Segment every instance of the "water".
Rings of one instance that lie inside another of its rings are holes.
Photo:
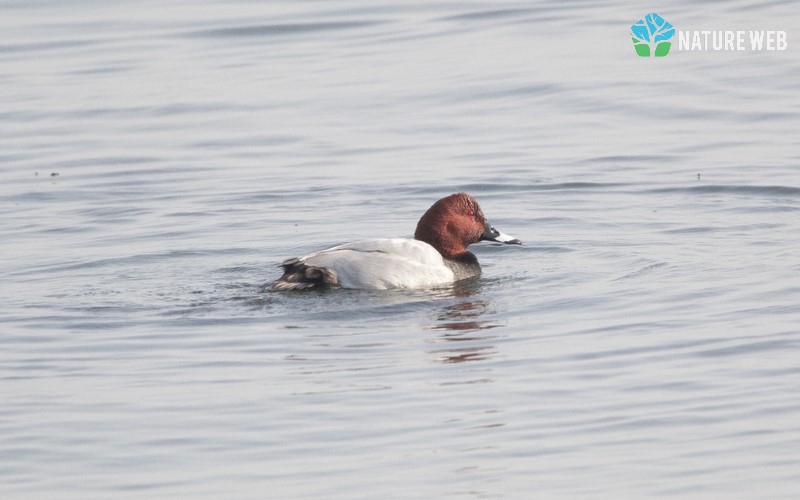
[[[780,29],[788,31],[789,51],[765,53],[674,53],[656,61],[637,58],[625,33],[646,11],[636,2],[514,3],[172,2],[0,2],[0,230],[3,257],[0,261],[0,492],[4,498],[312,498],[795,497],[800,489],[800,271],[799,8],[792,2],[673,2],[656,10],[680,29]],[[432,291],[279,294],[262,292],[283,259],[356,238],[410,236],[421,213],[438,198],[461,189],[476,196],[493,225],[525,241],[525,246],[474,245],[485,274],[477,281]]]

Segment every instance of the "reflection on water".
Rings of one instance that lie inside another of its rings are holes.
[[[481,361],[489,358],[494,352],[490,346],[486,347],[466,348],[454,350],[447,354],[443,355],[439,354],[435,359],[435,362],[445,364],[460,363],[468,361]],[[437,354],[436,350],[431,352]]]
[[[490,301],[483,299],[463,300],[457,303],[445,306],[437,317],[437,323],[428,327],[429,330],[445,332],[432,342],[448,345],[447,347],[430,351],[435,357],[435,363],[459,363],[469,361],[478,361],[487,359],[496,353],[495,347],[487,343],[496,337],[480,333],[503,325],[488,319],[482,319],[489,310]],[[473,293],[477,290],[473,285],[470,289]]]

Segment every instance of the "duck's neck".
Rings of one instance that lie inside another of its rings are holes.
[[[481,268],[475,255],[468,251],[466,251],[454,258],[446,258],[445,263],[449,269],[453,272],[456,281],[473,277],[481,274]]]

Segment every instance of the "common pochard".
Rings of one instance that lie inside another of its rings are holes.
[[[418,222],[413,239],[387,239],[363,240],[337,246],[299,258],[289,258],[282,263],[284,274],[270,285],[269,289],[278,291],[320,288],[385,289],[437,287],[482,274],[476,256],[467,250],[467,246],[482,240],[489,240],[509,244],[521,244],[520,240],[500,232],[488,223],[477,201],[467,193],[455,193],[439,200],[428,209]]]

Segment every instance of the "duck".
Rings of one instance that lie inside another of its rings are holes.
[[[475,198],[467,193],[459,192],[439,199],[419,219],[413,239],[393,238],[354,241],[322,250],[305,256],[286,259],[282,262],[283,275],[265,288],[272,291],[285,291],[319,289],[357,289],[372,290],[433,288],[445,286],[481,275],[481,267],[475,255],[467,250],[468,245],[481,241],[491,241],[507,244],[521,244],[520,240],[497,230],[488,222]]]

